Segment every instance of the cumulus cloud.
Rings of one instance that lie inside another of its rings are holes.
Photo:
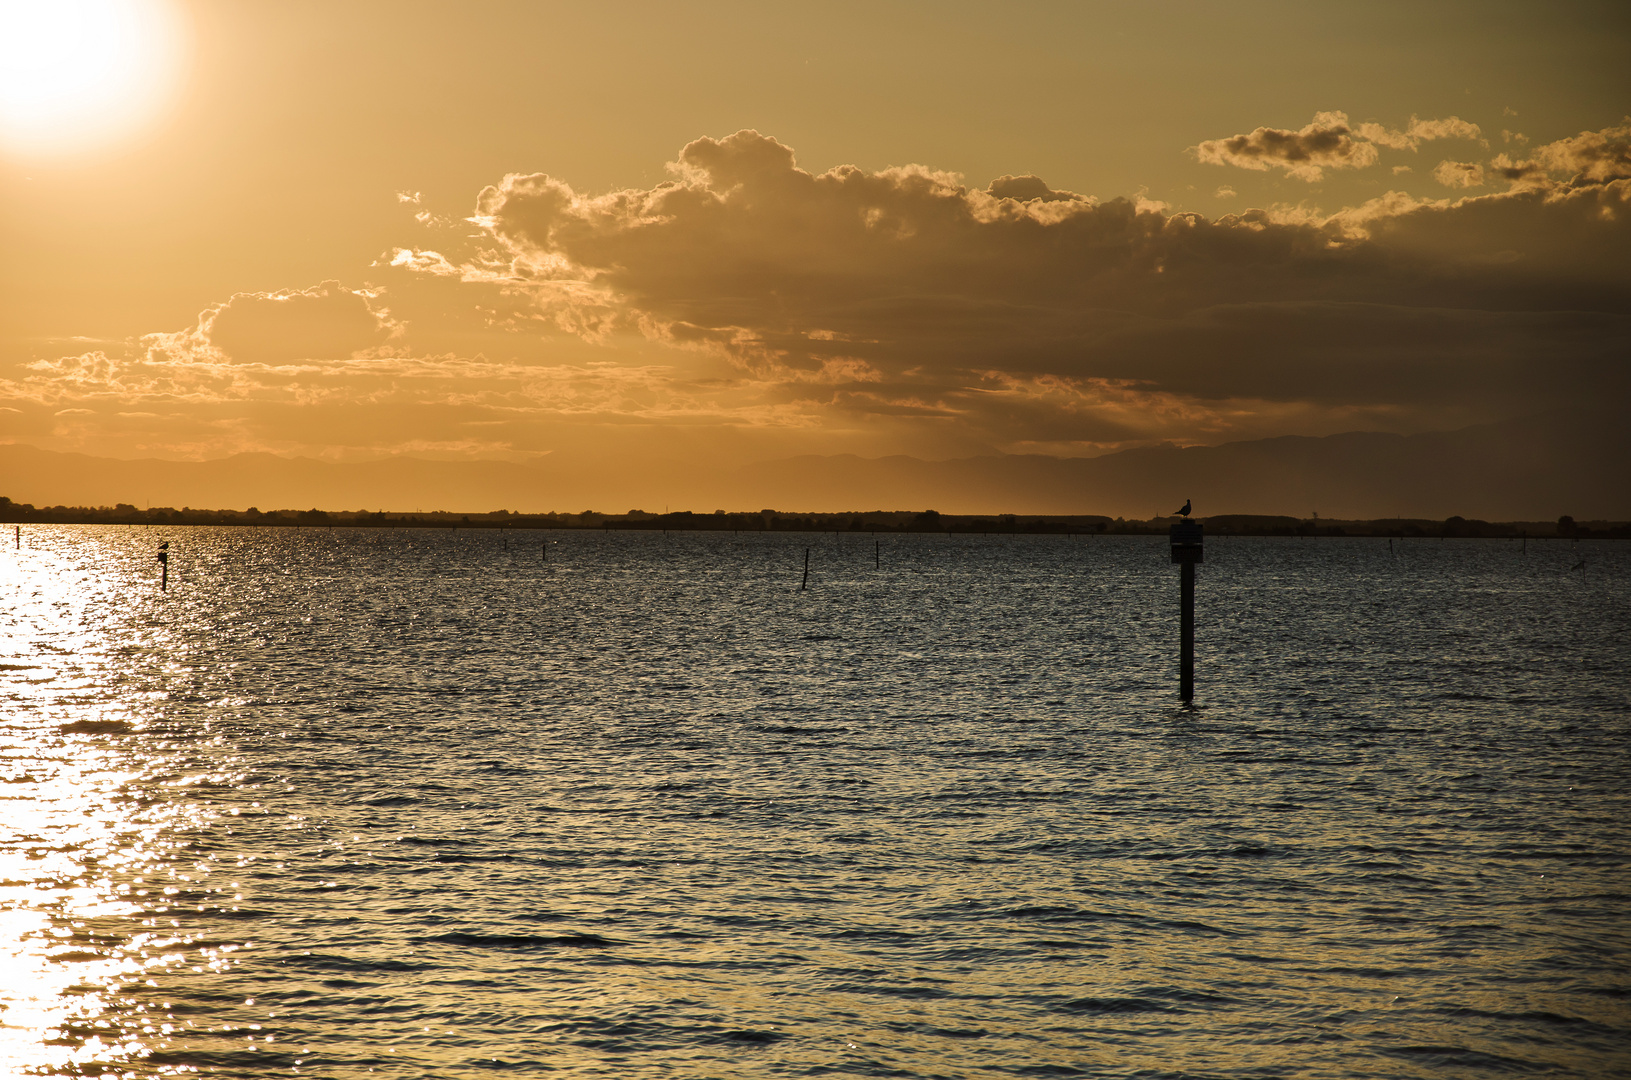
[[[1534,161],[1547,171],[1568,173],[1572,184],[1601,184],[1631,178],[1631,116],[1620,125],[1594,132],[1589,131],[1539,147],[1534,154]]]
[[[1227,165],[1259,171],[1279,169],[1292,177],[1311,182],[1322,180],[1327,169],[1362,169],[1378,163],[1378,146],[1398,150],[1417,150],[1423,142],[1444,139],[1472,140],[1487,146],[1479,126],[1456,116],[1425,120],[1413,115],[1403,131],[1374,122],[1351,123],[1347,115],[1339,111],[1318,112],[1310,124],[1297,131],[1262,126],[1247,134],[1206,141],[1191,149],[1199,161],[1210,164]],[[1394,172],[1408,171],[1408,167],[1396,166]]]
[[[310,288],[268,292],[240,293],[201,312],[196,325],[182,332],[150,335],[146,345],[175,359],[247,364],[276,364],[299,360],[339,360],[385,346],[401,329],[372,292],[344,288],[338,281],[326,281]]]
[[[1296,431],[1440,427],[1631,396],[1625,357],[1631,341],[1631,178],[1622,176],[1624,131],[1609,128],[1539,148],[1522,183],[1500,192],[1427,199],[1396,191],[1331,214],[1304,205],[1261,208],[1209,218],[1140,199],[1096,199],[1017,173],[981,185],[926,167],[803,169],[788,146],[751,130],[689,143],[657,185],[593,194],[547,174],[512,174],[480,192],[473,215],[478,237],[438,236],[434,250],[395,248],[376,267],[385,285],[240,294],[206,310],[193,327],[116,347],[84,341],[0,388],[0,398],[27,413],[11,429],[48,426],[63,409],[93,408],[103,415],[193,416],[198,442],[228,450],[267,444],[277,424],[320,441],[445,447],[548,448],[541,430],[601,431],[618,444],[649,446],[654,432],[713,432],[712,438],[806,439],[797,452],[964,454],[996,449],[1089,452],[1167,440],[1212,442]],[[480,349],[501,342],[542,342],[528,358],[486,359]],[[489,337],[456,327],[439,339],[424,328],[459,312]],[[1455,180],[1475,175],[1476,163],[1453,163]]]
[[[1467,188],[1481,186],[1484,182],[1484,169],[1483,164],[1443,160],[1434,168],[1433,177],[1443,186],[1454,188]]]
[[[1372,144],[1357,137],[1345,113],[1338,111],[1318,112],[1311,123],[1298,130],[1258,127],[1249,133],[1222,139],[1204,141],[1191,149],[1198,160],[1206,164],[1228,165],[1259,171],[1280,168],[1289,176],[1311,182],[1322,179],[1326,169],[1351,169],[1368,167],[1378,160],[1378,152]]]
[[[511,175],[481,193],[476,216],[496,246],[474,270],[499,276],[565,325],[601,335],[627,329],[667,344],[726,358],[785,400],[858,417],[911,415],[960,424],[996,445],[1013,446],[1022,430],[1106,444],[1147,437],[1164,422],[1223,433],[1241,416],[1293,409],[1426,415],[1461,402],[1497,411],[1624,378],[1610,358],[1626,345],[1631,278],[1618,247],[1630,243],[1631,184],[1554,185],[1449,202],[1393,193],[1332,215],[1290,207],[1215,218],[1057,191],[1036,177],[1004,177],[983,189],[925,168],[801,170],[790,148],[754,131],[689,143],[670,169],[673,179],[653,187],[586,196],[547,174]],[[1527,323],[1519,312],[1574,312]]]
[[[1498,154],[1490,163],[1491,171],[1515,183],[1552,189],[1562,186],[1569,189],[1610,184],[1631,178],[1631,116],[1620,125],[1593,132],[1589,131],[1537,147],[1528,158],[1517,159],[1506,153]]]

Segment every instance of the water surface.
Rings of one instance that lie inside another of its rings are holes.
[[[25,527],[23,548],[0,555],[0,966],[0,1068],[21,1075],[882,1077],[1233,1076],[1344,1077],[1607,1076],[1631,1071],[1630,686],[1631,553],[1623,543],[1212,538],[1199,576],[1198,707],[1175,702],[1177,575],[1162,538]],[[158,541],[171,542],[171,591],[157,591]]]

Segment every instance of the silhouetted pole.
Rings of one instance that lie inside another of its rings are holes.
[[[16,550],[20,550],[20,525],[14,527],[15,529],[15,542]]]
[[[161,565],[161,591],[167,592],[169,547],[168,542],[162,542],[159,547],[156,557]]]
[[[1194,613],[1195,565],[1204,561],[1203,528],[1200,523],[1186,519],[1170,527],[1172,561],[1181,565],[1180,610],[1180,697],[1185,704],[1193,700],[1194,693]]]
[[[875,540],[875,569],[881,568],[881,541]]]
[[[810,548],[805,548],[803,579],[801,583],[801,592],[807,588],[809,568]]]

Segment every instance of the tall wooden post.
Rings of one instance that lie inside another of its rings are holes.
[[[1204,561],[1203,526],[1186,518],[1170,528],[1172,561],[1181,566],[1180,597],[1180,698],[1186,704],[1192,701],[1194,696],[1194,613],[1195,565]]]
[[[169,547],[168,542],[164,542],[159,545],[156,557],[161,565],[161,592],[167,592]]]

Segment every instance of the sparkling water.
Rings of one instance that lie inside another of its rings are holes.
[[[1631,1071],[1631,645],[1631,549],[1613,542],[1211,538],[1198,577],[1197,704],[1177,702],[1177,574],[1163,537],[24,527],[21,549],[1,554],[0,1071],[8,1075],[398,1077],[1245,1077],[1607,1076]],[[168,593],[153,555],[170,542]]]

